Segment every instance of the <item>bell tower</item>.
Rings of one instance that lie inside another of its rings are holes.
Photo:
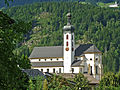
[[[63,49],[64,53],[63,51],[64,55],[64,73],[71,73],[72,72],[71,67],[71,65],[74,60],[74,27],[75,26],[71,25],[71,15],[69,12],[67,15],[67,25],[63,27],[64,42],[64,49],[63,47],[64,51]]]

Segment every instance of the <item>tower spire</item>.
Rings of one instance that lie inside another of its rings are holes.
[[[67,25],[71,25],[71,13],[68,13],[67,16]]]

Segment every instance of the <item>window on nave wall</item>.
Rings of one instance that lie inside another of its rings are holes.
[[[49,69],[47,69],[48,74],[49,73]]]
[[[53,70],[53,73],[55,73],[55,67]]]
[[[41,72],[43,72],[43,69],[41,69]]]

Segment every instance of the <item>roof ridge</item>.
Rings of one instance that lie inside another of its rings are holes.
[[[43,48],[50,47],[64,47],[62,46],[41,46],[39,47],[33,47],[36,48],[40,48],[45,47]]]

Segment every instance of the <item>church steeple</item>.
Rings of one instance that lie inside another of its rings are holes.
[[[67,19],[67,25],[71,25],[71,13],[68,13],[67,16],[68,21]]]
[[[71,65],[74,60],[74,27],[75,26],[71,25],[71,13],[68,13],[67,16],[67,25],[63,27],[64,33],[64,51],[63,49],[64,53],[64,73],[71,73]]]
[[[72,17],[71,13],[68,13],[67,16],[67,25],[63,27],[63,30],[66,31],[72,31],[73,32],[74,31],[74,27],[75,26],[71,25],[71,17]]]

